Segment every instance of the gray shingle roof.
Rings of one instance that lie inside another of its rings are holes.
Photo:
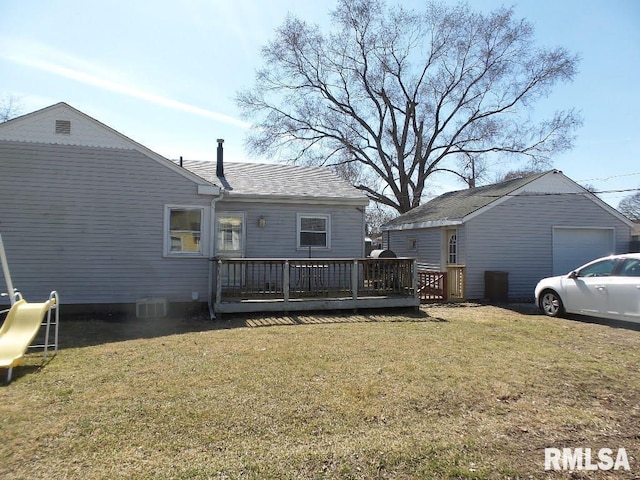
[[[546,174],[547,172],[543,172],[490,185],[446,193],[401,215],[386,223],[383,227],[397,227],[401,225],[428,222],[442,221],[462,219],[470,214]]]
[[[295,197],[295,198],[360,201],[365,206],[368,202],[368,197],[327,168],[290,165],[259,163],[224,162],[224,178],[217,178],[216,173],[216,161],[183,160],[183,166],[190,171],[208,181],[225,189],[226,193],[229,197],[242,196]]]

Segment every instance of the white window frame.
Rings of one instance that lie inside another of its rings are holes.
[[[173,204],[164,206],[163,235],[163,256],[174,258],[209,258],[209,219],[207,207],[196,205],[178,205]],[[200,252],[176,252],[171,250],[172,238],[170,228],[170,213],[175,210],[198,210],[201,212],[200,235]]]
[[[215,255],[224,257],[233,258],[237,257],[244,258],[246,253],[246,233],[247,227],[246,222],[247,216],[246,212],[238,211],[217,211],[215,221],[215,239],[216,245]],[[241,236],[241,251],[227,250],[221,250],[218,240],[219,232],[219,219],[225,217],[234,217],[241,218],[242,225]]]
[[[330,250],[331,246],[331,214],[309,213],[297,213],[296,226],[296,238],[297,250]],[[325,232],[326,236],[326,242],[325,246],[301,246],[301,236],[302,231],[301,226],[303,218],[321,218],[325,220],[326,228]]]
[[[458,232],[456,231],[452,233],[448,233],[447,238],[447,260],[446,265],[456,265],[458,262]]]

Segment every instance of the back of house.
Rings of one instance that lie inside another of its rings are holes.
[[[100,311],[127,308],[146,299],[158,298],[173,305],[210,301],[215,279],[212,273],[212,259],[217,256],[242,257],[356,257],[364,255],[364,207],[369,200],[326,169],[289,166],[185,161],[183,165],[165,158],[63,102],[0,124],[0,232],[3,236],[14,284],[29,299],[44,299],[52,289],[59,291],[64,304]],[[219,178],[216,170],[219,166],[226,170]],[[218,162],[223,162],[220,143]]]

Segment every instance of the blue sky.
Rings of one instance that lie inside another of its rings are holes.
[[[242,146],[248,124],[241,119],[233,100],[237,89],[252,85],[254,70],[260,66],[260,50],[289,11],[311,22],[326,23],[335,1],[302,2],[298,0],[121,0],[99,1],[75,0],[1,0],[0,5],[0,97],[18,96],[23,114],[63,100],[168,158],[215,159],[216,138],[225,138],[225,158],[230,161],[269,161],[247,156]],[[602,194],[601,198],[614,206],[640,186],[640,4],[637,0],[523,0],[511,2],[469,0],[471,7],[485,12],[502,5],[514,5],[516,15],[533,22],[539,45],[563,46],[583,57],[574,83],[559,86],[537,109],[541,116],[557,110],[573,107],[581,111],[584,121],[573,150],[556,157],[552,165],[579,183],[593,185],[598,191],[627,190]],[[452,178],[439,177],[431,186],[434,194],[464,187]],[[422,2],[405,0],[404,6],[419,8]]]

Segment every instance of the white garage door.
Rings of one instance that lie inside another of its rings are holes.
[[[586,263],[599,257],[605,256],[614,253],[614,228],[587,228],[553,227],[553,274],[558,275],[565,274]]]

